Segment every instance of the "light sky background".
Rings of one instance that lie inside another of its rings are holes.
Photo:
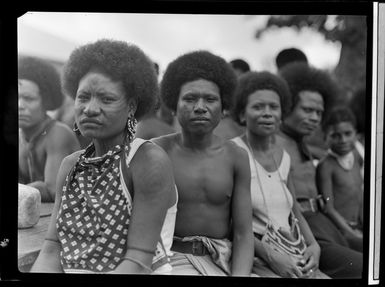
[[[276,72],[275,57],[280,50],[290,47],[297,47],[304,51],[313,66],[324,69],[333,69],[338,63],[340,48],[339,43],[333,43],[325,40],[323,36],[308,29],[298,32],[290,28],[280,28],[264,34],[260,39],[255,39],[255,33],[258,28],[263,26],[267,19],[268,15],[216,15],[184,14],[161,14],[97,13],[29,12],[18,18],[18,53],[42,57],[61,62],[65,62],[75,47],[104,38],[123,40],[137,45],[154,61],[158,63],[162,74],[170,61],[183,54],[194,50],[203,49],[208,50],[222,57],[228,61],[238,58],[242,58],[248,62],[252,70]]]

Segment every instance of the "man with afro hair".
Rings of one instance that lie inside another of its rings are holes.
[[[316,167],[314,163],[313,156],[309,151],[308,145],[304,142],[304,137],[311,135],[319,126],[324,116],[332,106],[337,94],[337,86],[331,77],[324,71],[311,67],[304,63],[294,63],[286,65],[279,74],[287,81],[292,98],[288,107],[289,112],[283,116],[280,135],[276,140],[290,154],[292,165],[291,172],[293,184],[295,188],[296,197],[302,212],[321,248],[319,269],[333,278],[360,278],[362,274],[362,254],[350,248],[349,244],[335,224],[324,214],[323,199],[316,187]]]
[[[213,131],[220,121],[223,109],[229,109],[236,84],[236,77],[231,67],[224,59],[207,51],[195,51],[180,56],[168,65],[161,84],[161,97],[167,107],[174,111],[181,127],[181,132],[154,139],[168,154],[173,164],[174,175],[179,194],[178,208],[173,245],[174,255],[171,259],[174,275],[250,275],[254,251],[251,223],[250,171],[246,152],[234,144],[215,135]]]
[[[60,165],[63,158],[80,148],[78,141],[75,135],[68,126],[60,122],[54,120],[47,115],[47,111],[56,109],[62,104],[63,98],[61,90],[60,76],[56,69],[45,61],[35,57],[23,57],[19,57],[18,66],[18,112],[19,134],[19,183],[25,184],[37,188],[40,192],[42,202],[53,202],[55,198],[55,187],[57,173]]]

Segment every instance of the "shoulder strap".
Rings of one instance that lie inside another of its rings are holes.
[[[133,190],[129,188],[129,172],[128,168],[131,161],[134,156],[141,145],[146,142],[150,142],[150,141],[139,138],[135,138],[130,145],[130,149],[127,155],[124,149],[123,148],[123,153],[120,165],[123,173],[123,179],[132,199],[134,198],[134,194]]]

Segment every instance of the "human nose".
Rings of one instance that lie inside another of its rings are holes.
[[[91,98],[89,102],[88,100],[88,103],[86,103],[83,111],[86,115],[90,116],[96,114],[98,114],[100,111],[100,107],[96,99]]]
[[[199,112],[203,113],[207,111],[207,108],[203,99],[198,99],[195,104],[194,106],[194,110],[195,112]]]
[[[347,136],[345,135],[341,135],[340,140],[341,143],[345,144],[347,141]]]
[[[312,122],[317,123],[319,122],[321,118],[318,112],[316,111],[312,111],[310,114],[309,118]]]
[[[265,117],[271,117],[272,115],[272,111],[270,107],[266,106],[263,110],[262,116]]]
[[[19,109],[24,109],[25,107],[25,106],[24,102],[22,98],[19,98],[18,101],[18,109],[21,110]]]

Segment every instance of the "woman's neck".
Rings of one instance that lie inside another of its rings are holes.
[[[93,156],[97,157],[101,156],[105,154],[115,146],[124,144],[125,138],[125,134],[123,133],[120,134],[112,138],[100,140],[101,139],[94,139],[93,142],[95,149],[95,155]]]
[[[270,151],[273,147],[275,142],[275,137],[274,135],[262,136],[254,134],[247,130],[245,135],[248,142],[248,143],[254,151],[265,152],[266,152]]]

